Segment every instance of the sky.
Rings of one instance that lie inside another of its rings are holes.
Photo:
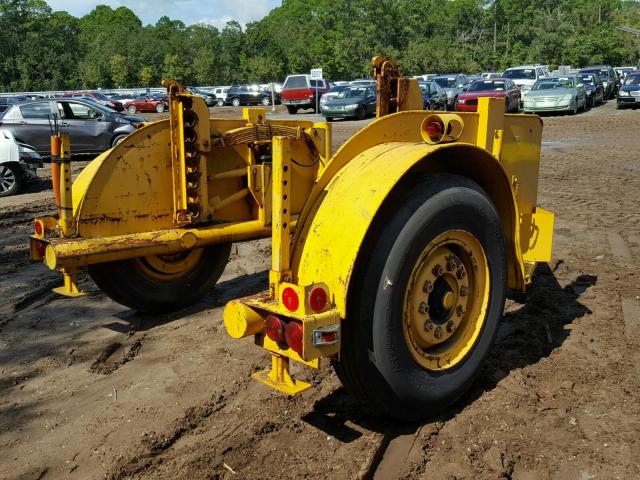
[[[64,10],[75,16],[80,17],[90,12],[96,5],[103,4],[116,8],[123,5],[130,9],[142,20],[143,24],[155,24],[160,17],[167,16],[175,20],[181,20],[187,25],[198,23],[206,23],[222,29],[228,20],[236,20],[244,25],[251,21],[258,20],[267,15],[270,10],[281,4],[281,0],[139,0],[135,1],[127,0],[46,0],[53,10]]]

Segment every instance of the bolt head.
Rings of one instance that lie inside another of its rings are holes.
[[[438,326],[435,330],[434,333],[435,338],[440,339],[442,336],[443,335],[442,328]]]
[[[456,309],[456,314],[458,317],[462,317],[464,314],[465,313],[463,307],[460,305],[458,305]]]
[[[442,266],[440,264],[436,264],[433,268],[432,271],[433,275],[437,276],[441,276],[442,275],[444,271]]]
[[[423,291],[424,293],[428,293],[432,291],[433,290],[433,286],[430,281],[426,280],[423,286]]]
[[[429,311],[429,307],[427,303],[425,302],[421,302],[419,306],[419,313],[424,314],[425,314]]]
[[[446,326],[448,332],[450,333],[454,331],[456,327],[456,326],[453,321],[449,321]]]
[[[466,275],[466,273],[464,267],[460,267],[457,272],[457,275],[456,275],[458,279],[463,279]]]
[[[468,287],[464,286],[463,285],[460,289],[459,295],[462,297],[466,296],[468,293]]]
[[[430,332],[433,328],[434,325],[433,324],[430,320],[426,320],[423,326],[425,331]]]

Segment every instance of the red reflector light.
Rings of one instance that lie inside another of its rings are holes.
[[[439,141],[444,133],[443,126],[440,122],[436,121],[432,121],[427,124],[425,128],[425,131],[432,141]]]
[[[38,221],[36,221],[35,224],[35,231],[36,235],[41,236],[43,235],[44,231],[42,223]]]
[[[283,303],[288,310],[293,311],[298,310],[299,306],[299,298],[297,293],[292,287],[288,287],[284,289],[282,295],[282,299]]]
[[[303,342],[303,329],[301,324],[294,321],[290,321],[287,325],[285,329],[285,333],[286,341],[290,348],[302,356]]]
[[[328,344],[336,343],[337,339],[337,332],[324,332],[320,335],[322,336],[322,341]]]
[[[46,244],[40,242],[36,242],[35,245],[35,252],[38,258],[44,258],[46,254]]]
[[[318,312],[324,309],[327,303],[327,296],[326,292],[323,288],[317,287],[312,290],[309,297],[309,304],[312,310]]]
[[[270,314],[265,321],[265,326],[266,334],[273,342],[279,343],[284,340],[284,333],[285,327],[284,323],[278,318]]]

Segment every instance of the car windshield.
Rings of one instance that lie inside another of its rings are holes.
[[[586,73],[598,74],[605,79],[608,79],[609,77],[609,71],[606,69],[592,69],[588,70],[584,70],[585,74]]]
[[[549,79],[538,80],[531,90],[543,90],[559,88],[570,88],[574,87],[573,79],[569,78],[547,78]]]
[[[451,79],[443,77],[439,77],[441,78],[436,78],[432,80],[434,81],[444,88],[452,88],[456,86],[455,79],[451,78]]]
[[[351,98],[366,97],[368,90],[366,87],[352,87],[344,90],[340,92],[337,96],[337,98]]]
[[[111,113],[119,113],[115,110],[110,108],[96,102],[92,99],[88,98],[82,98],[83,102],[90,105],[95,108],[101,111]]]
[[[640,75],[629,75],[625,80],[624,85],[634,85],[632,86],[640,85]]]
[[[473,82],[469,85],[468,92],[481,91],[505,91],[505,81],[485,80],[481,81],[477,81]]]
[[[503,77],[511,79],[518,79],[533,80],[536,78],[535,73],[535,69],[515,69],[511,70],[504,71]]]
[[[583,83],[593,85],[594,83],[594,77],[591,75],[582,75],[581,78],[583,82]]]
[[[98,92],[94,92],[93,95],[96,98],[103,101],[110,101],[108,97],[107,96],[103,94]]]
[[[348,87],[342,86],[334,86],[328,91],[332,93],[340,92],[346,89]]]

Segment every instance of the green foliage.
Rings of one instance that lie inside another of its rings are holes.
[[[640,28],[640,4],[634,0],[314,0],[285,0],[260,21],[243,26],[232,20],[222,30],[206,25],[186,26],[183,22],[163,17],[154,25],[144,26],[134,12],[124,6],[115,9],[102,4],[79,20],[65,12],[55,12],[42,0],[0,0],[0,90],[27,90],[159,85],[163,78],[175,78],[189,85],[204,85],[282,81],[287,74],[307,72],[314,67],[323,67],[327,78],[346,79],[368,76],[370,57],[380,54],[395,57],[409,74],[463,71],[469,73],[485,70],[498,71],[515,64],[534,62],[579,66],[595,63],[637,65],[640,59],[640,43],[637,38],[616,29],[618,25]]]

